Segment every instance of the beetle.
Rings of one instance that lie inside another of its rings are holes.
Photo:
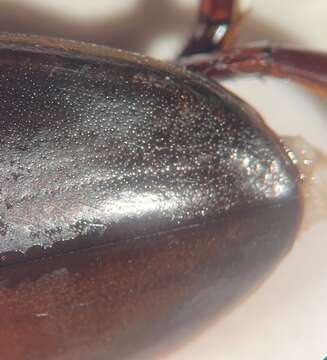
[[[122,359],[164,339],[177,339],[194,330],[247,294],[272,271],[291,248],[301,221],[303,206],[300,173],[291,159],[290,152],[251,107],[214,81],[225,75],[254,71],[294,79],[321,93],[326,91],[326,80],[319,75],[327,69],[325,54],[279,48],[261,47],[230,48],[234,1],[218,0],[202,0],[200,6],[199,24],[176,64],[167,64],[139,55],[94,45],[40,37],[6,34],[0,35],[0,183],[1,191],[0,236],[0,309],[2,314],[0,332],[0,357],[6,359]]]

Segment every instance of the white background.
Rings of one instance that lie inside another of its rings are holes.
[[[327,222],[321,221],[300,233],[293,250],[261,288],[229,314],[203,333],[173,353],[160,357],[166,360],[188,360],[192,359],[215,360],[243,360],[247,359],[284,360],[322,360],[327,354]],[[128,48],[163,58],[172,58],[178,51],[194,21],[197,0],[69,0],[11,0],[7,2],[0,0],[0,30],[40,33],[81,39]],[[272,126],[281,134],[302,135],[315,146],[327,153],[327,99],[321,99],[284,80],[250,77],[223,83],[248,101],[263,115],[267,123]],[[244,21],[239,41],[270,40],[282,44],[291,44],[305,48],[327,50],[327,0],[249,0],[241,4],[251,9]]]

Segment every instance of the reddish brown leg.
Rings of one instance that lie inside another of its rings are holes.
[[[230,41],[230,28],[234,19],[233,16],[235,14],[236,0],[201,0],[197,24],[194,32],[189,42],[183,51],[181,56],[186,56],[199,53],[206,53],[223,48],[224,48],[226,43]]]
[[[225,50],[210,54],[196,55],[180,59],[179,63],[193,70],[199,71],[213,78],[220,78],[232,75],[239,74],[257,73],[277,77],[288,78],[306,86],[320,95],[327,96],[327,54],[325,53],[268,46],[253,46],[248,47]]]

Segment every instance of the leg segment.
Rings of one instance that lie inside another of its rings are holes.
[[[198,53],[207,53],[220,48],[223,48],[225,43],[229,42],[230,31],[229,31],[233,21],[233,16],[236,5],[235,6],[236,0],[201,0],[197,26],[189,42],[183,51],[181,56],[186,56]]]
[[[180,59],[179,63],[187,67],[192,70],[200,71],[208,76],[216,79],[238,74],[244,74],[255,73],[284,78],[288,78],[308,87],[313,91],[320,95],[327,96],[327,54],[325,53],[268,46],[249,46],[249,47],[229,49],[210,54],[196,55]]]

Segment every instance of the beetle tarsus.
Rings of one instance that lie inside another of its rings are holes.
[[[201,0],[197,24],[193,33],[188,43],[182,52],[182,56],[192,55],[198,53],[207,53],[219,49],[226,48],[232,41],[238,27],[238,21],[235,16],[236,14],[236,5],[237,1],[233,0]]]
[[[327,96],[327,54],[320,52],[310,51],[271,46],[272,45],[256,46],[249,46],[224,50],[210,54],[195,55],[190,57],[180,58],[179,63],[193,70],[199,71],[210,77],[217,79],[235,75],[255,73],[282,78],[287,78],[297,82],[307,87],[311,90],[323,96]]]

